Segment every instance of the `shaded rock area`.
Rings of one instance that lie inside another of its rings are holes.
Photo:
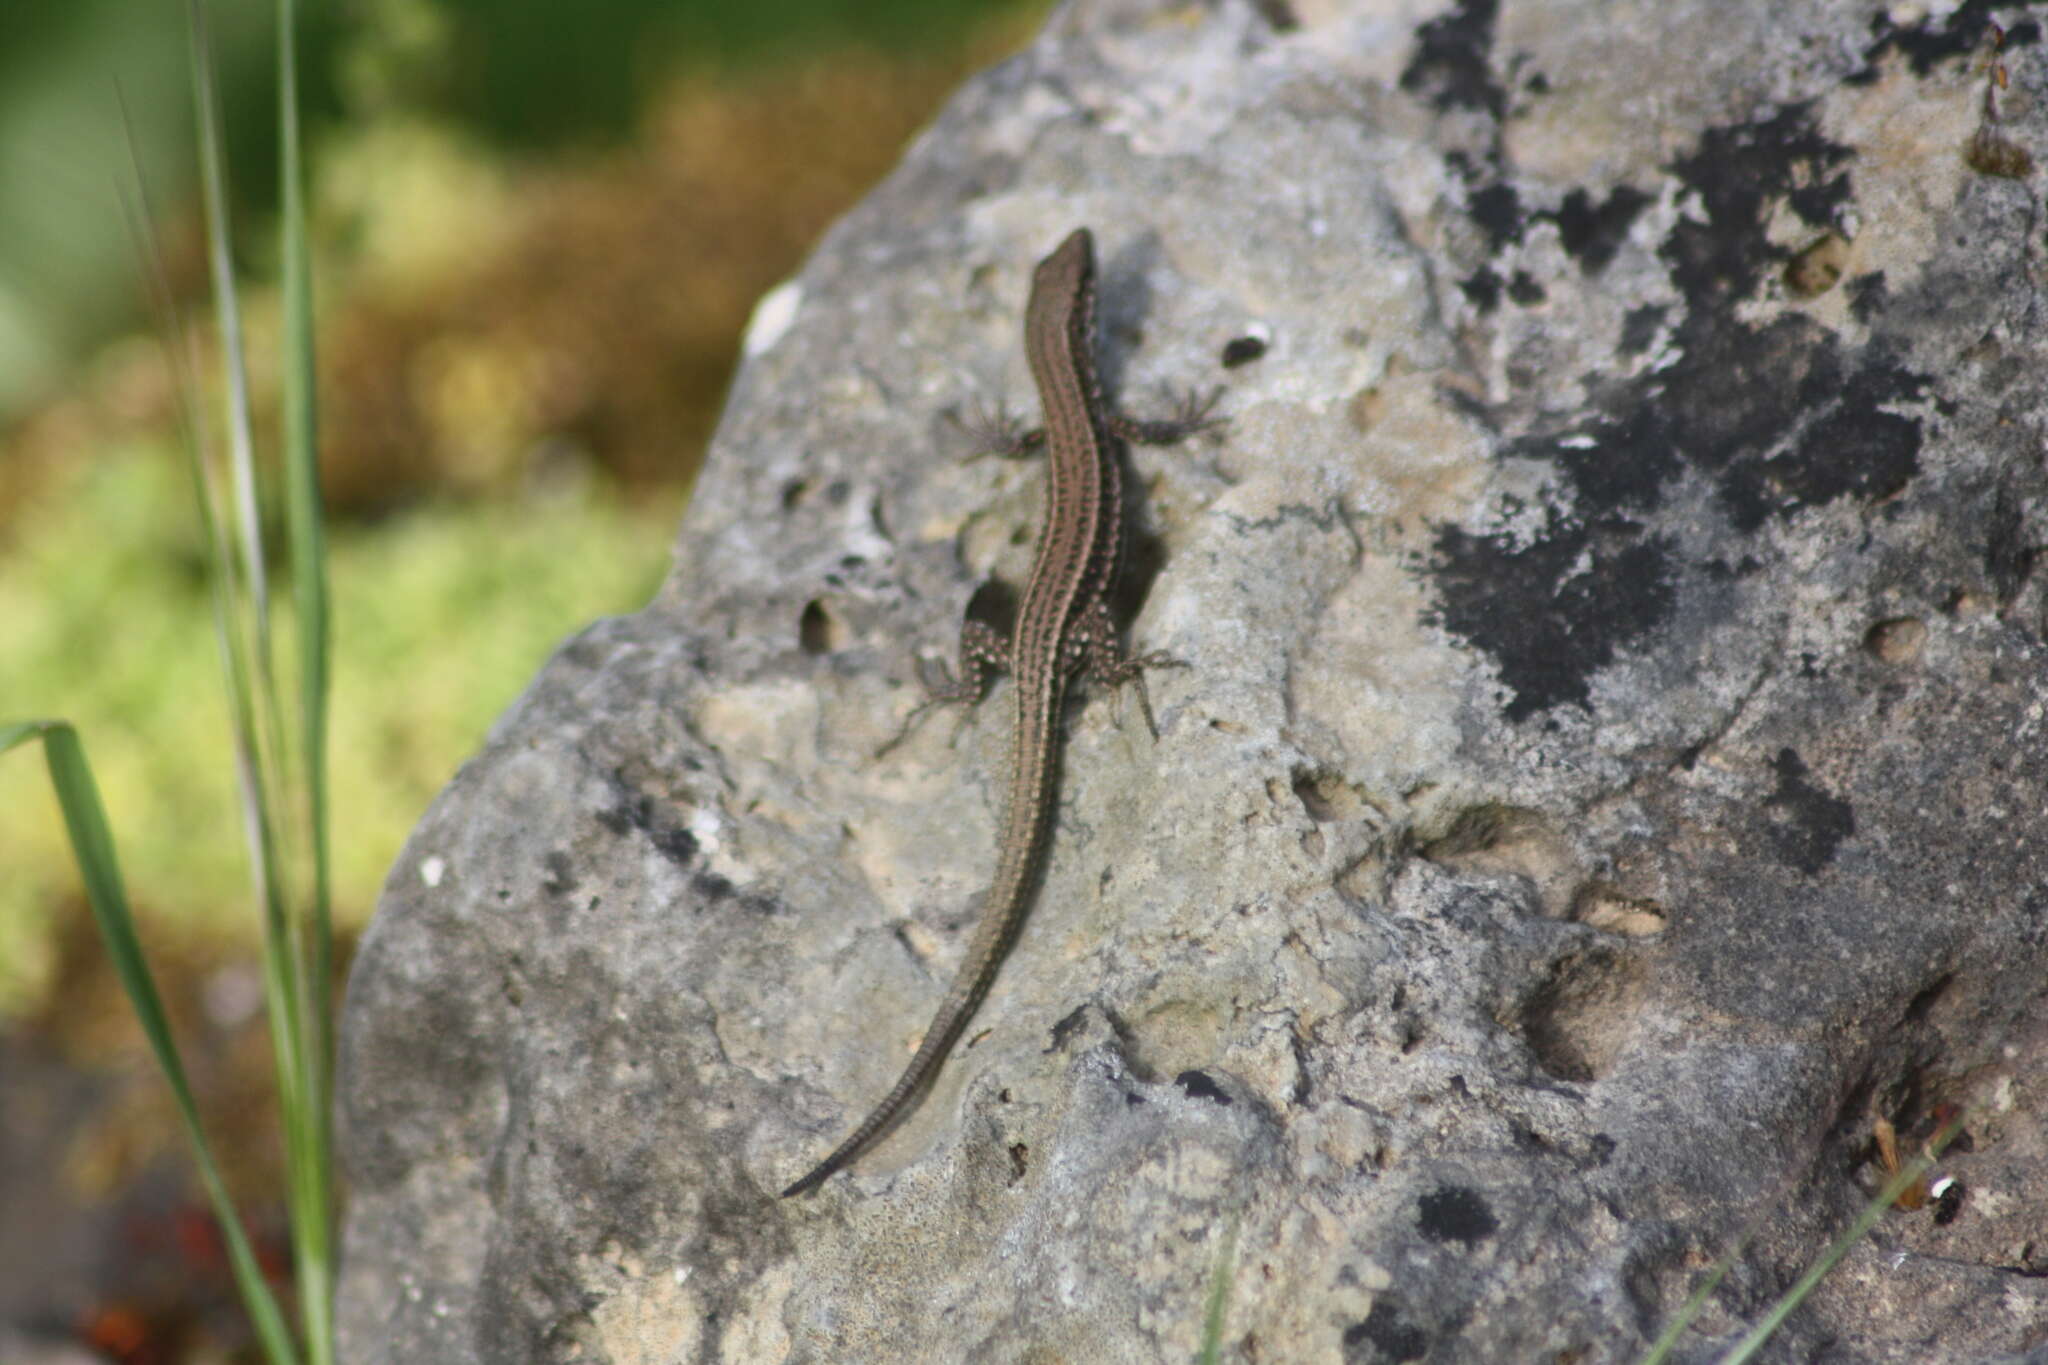
[[[345,1018],[342,1112],[353,1195],[342,1306],[351,1361],[1190,1360],[1214,1328],[1231,1362],[1636,1360],[1718,1256],[1743,1247],[1675,1358],[1712,1359],[1767,1310],[1882,1183],[1870,1138],[1884,1118],[1911,1151],[1953,1109],[1966,1133],[1942,1162],[1963,1193],[1887,1217],[1765,1347],[1762,1360],[2015,1359],[2048,1343],[2048,1062],[2048,656],[2037,549],[2048,539],[2042,206],[2027,163],[1964,154],[1987,137],[2038,148],[2048,127],[2039,22],[2020,11],[1832,3],[1081,3],[1062,8],[1033,48],[972,82],[795,279],[764,301],[658,601],[565,645],[418,827],[361,951]],[[1188,661],[1150,680],[1159,737],[1097,688],[1069,704],[1057,828],[1042,892],[997,985],[918,1111],[812,1199],[776,1199],[888,1089],[951,978],[990,872],[1008,748],[1006,691],[973,714],[933,713],[878,758],[919,698],[917,659],[949,656],[962,610],[1026,579],[1044,475],[1034,463],[967,459],[947,415],[1032,400],[1018,337],[1031,264],[1079,223],[1098,236],[1106,381],[1128,410],[1219,384],[1228,426],[1181,449],[1138,450],[1131,645]],[[1987,130],[1983,56],[1997,19],[2011,81]]]

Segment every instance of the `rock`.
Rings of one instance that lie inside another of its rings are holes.
[[[1639,1359],[1717,1257],[1737,1256],[1675,1358],[1716,1357],[1817,1257],[1877,1189],[1872,1121],[1894,1121],[1910,1154],[1953,1105],[1969,1138],[1942,1163],[1968,1196],[1888,1215],[1766,1346],[1763,1360],[1981,1360],[2048,1341],[2042,1094],[2048,947],[2042,544],[2048,538],[2041,217],[2034,183],[1978,171],[1985,9],[1685,0],[1660,6],[1079,1],[1029,51],[973,81],[793,281],[764,302],[659,600],[567,644],[421,822],[360,952],[344,1022],[341,1107],[353,1200],[341,1307],[353,1361],[1190,1360],[1215,1330],[1222,1361],[1602,1361]],[[1031,264],[1077,223],[1097,231],[1107,382],[1129,410],[1220,383],[1228,428],[1185,449],[1133,452],[1145,527],[1129,643],[1189,662],[1150,680],[1159,738],[1098,688],[1069,706],[1058,824],[1042,894],[991,995],[915,1115],[810,1200],[776,1199],[888,1089],[950,979],[990,873],[1007,754],[1007,692],[971,715],[932,714],[883,757],[979,583],[1025,580],[1043,475],[1032,462],[963,461],[944,416],[997,400],[1031,406],[1018,325]],[[2039,145],[2048,75],[2034,19],[2009,29],[2000,137]]]

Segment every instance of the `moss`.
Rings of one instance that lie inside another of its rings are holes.
[[[234,798],[225,711],[186,478],[174,451],[138,445],[99,459],[80,474],[43,490],[0,555],[0,715],[68,717],[80,726],[93,758],[139,915],[187,933],[257,936]],[[336,606],[332,763],[337,921],[346,927],[366,921],[383,875],[420,812],[561,638],[595,617],[638,608],[659,584],[677,511],[674,495],[629,511],[607,483],[593,482],[515,501],[427,503],[374,525],[336,528],[331,547]],[[18,758],[0,770],[0,1016],[36,1006],[55,962],[55,920],[77,893],[75,874],[41,764]]]

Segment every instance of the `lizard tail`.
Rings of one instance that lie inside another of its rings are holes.
[[[1003,846],[987,908],[956,977],[917,1050],[893,1088],[844,1142],[808,1173],[781,1192],[786,1199],[809,1192],[852,1161],[871,1142],[908,1113],[991,988],[997,969],[1019,930],[1041,865],[1052,815],[1051,791],[1058,754],[1050,730],[1056,721],[1060,690],[1056,679],[1049,689],[1018,687],[1021,694],[1050,691],[1034,699],[1020,695],[1019,737]]]

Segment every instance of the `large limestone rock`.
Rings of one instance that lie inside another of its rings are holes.
[[[1898,1362],[2014,1356],[2048,1340],[2043,1041],[2048,1038],[2048,693],[2038,548],[2048,537],[2042,211],[2022,153],[2048,130],[2036,23],[2012,23],[2002,125],[1983,127],[1985,9],[1794,0],[1674,0],[1667,4],[1076,0],[1029,51],[973,82],[760,316],[658,601],[567,644],[419,826],[360,954],[345,1020],[343,1123],[353,1191],[342,1313],[355,1362],[1189,1360],[1216,1319],[1225,1361],[1606,1361],[1638,1358],[1712,1261],[1754,1233],[1679,1356],[1703,1360],[1755,1320],[1870,1195],[1873,1118],[1918,1139],[1941,1103],[1969,1108],[1961,1204],[1891,1214],[1768,1346],[1765,1359]],[[988,879],[1008,745],[1006,694],[875,756],[918,698],[916,657],[946,655],[977,584],[1024,580],[1043,483],[1035,464],[962,460],[943,415],[997,399],[1032,406],[1017,333],[1032,261],[1085,222],[1104,255],[1103,352],[1127,408],[1220,383],[1228,428],[1186,449],[1134,453],[1144,523],[1131,642],[1192,664],[1151,678],[1159,737],[1098,693],[1070,706],[1059,821],[1044,889],[993,994],[914,1117],[811,1200],[775,1198],[887,1089],[948,982]]]

